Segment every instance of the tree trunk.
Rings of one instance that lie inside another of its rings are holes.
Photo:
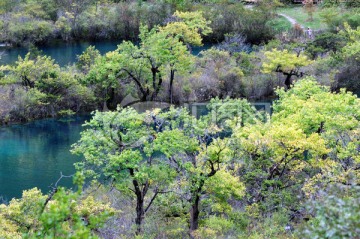
[[[107,94],[108,96],[106,102],[108,110],[109,108],[113,110],[114,109],[116,109],[116,107],[111,106],[114,104],[112,104],[114,100],[115,96],[115,90],[112,86],[109,91],[108,89],[108,94]]]
[[[140,188],[139,182],[135,179],[132,180],[132,181],[134,188],[134,192],[136,196],[136,215],[135,222],[137,229],[136,228],[136,233],[138,236],[141,232],[142,223],[145,215],[144,204],[144,196],[146,192],[142,192],[142,191]],[[135,176],[134,169],[130,168],[129,167],[129,172],[132,178]]]
[[[144,218],[145,213],[144,208],[144,202],[142,194],[139,190],[139,192],[136,191],[137,204],[136,207],[136,217],[135,222],[137,227],[136,232],[136,234],[140,234],[141,232],[142,222]]]
[[[160,72],[157,67],[154,67],[151,69],[152,73],[152,78],[153,92],[151,96],[151,101],[154,101],[156,97],[160,90],[160,88],[162,84],[162,78]],[[158,75],[158,83],[156,83],[156,79]]]
[[[170,78],[169,93],[169,99],[171,105],[173,102],[173,84],[175,72],[175,70],[171,70],[170,73]]]
[[[106,112],[110,110],[108,109],[106,100],[104,100],[103,105],[103,112]]]
[[[155,94],[156,90],[156,82],[157,68],[153,67],[151,68],[152,74],[152,80],[153,92],[151,97],[151,101],[153,101],[156,96],[155,97],[156,92]]]
[[[149,88],[147,88],[146,91],[141,91],[142,95],[141,99],[139,100],[142,102],[144,102],[148,100],[148,97],[150,93]]]
[[[190,232],[197,230],[198,228],[199,215],[200,211],[199,212],[200,197],[197,192],[194,201],[191,207],[190,214]]]
[[[192,194],[191,203],[192,203],[190,211],[190,236],[193,231],[194,231],[198,229],[199,214],[200,213],[199,209],[200,203],[200,196],[202,191],[202,187],[203,187],[205,183],[205,179],[200,179],[199,183],[197,188],[193,190],[191,194]],[[217,171],[215,169],[213,164],[211,164],[211,171],[204,177],[209,178],[215,175]],[[197,184],[196,180],[192,182],[192,186],[197,185]],[[204,174],[200,174],[201,177]]]
[[[202,178],[202,181],[201,179],[198,186],[192,193],[192,198],[191,203],[192,203],[190,211],[190,234],[194,231],[198,229],[199,213],[200,213],[199,209],[200,203],[200,195],[203,186],[205,182]],[[192,182],[195,183],[196,186],[196,182]]]
[[[107,100],[108,90],[109,89],[105,88],[103,94],[103,112],[105,112],[109,110],[107,104]]]
[[[292,81],[291,80],[292,74],[290,73],[288,74],[286,74],[285,85],[286,85],[286,89],[290,89],[291,87]]]

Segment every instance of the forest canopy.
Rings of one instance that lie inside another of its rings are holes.
[[[357,3],[325,0],[317,4],[310,0],[295,6],[286,0],[260,0],[251,5],[236,1],[155,1],[3,0],[0,4],[0,42],[4,45],[29,47],[28,53],[15,62],[0,66],[0,123],[5,124],[83,113],[91,114],[91,118],[85,123],[78,141],[71,146],[71,153],[79,156],[74,175],[60,175],[74,179],[73,188],[61,187],[56,182],[48,193],[37,188],[23,190],[22,198],[14,198],[0,205],[0,238],[268,238],[356,238],[360,233],[360,99],[360,22],[359,7]],[[52,58],[43,54],[37,47],[44,46],[55,40],[65,42],[103,39],[121,40],[116,49],[103,54],[93,45],[77,56],[76,63],[61,66]],[[132,106],[150,102],[165,102],[168,107],[138,111]],[[186,105],[192,102],[205,102],[207,114],[195,115]],[[271,109],[266,111],[253,107],[256,100],[270,101]],[[192,49],[205,44],[209,46],[196,55]]]

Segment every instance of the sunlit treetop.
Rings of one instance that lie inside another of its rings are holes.
[[[313,78],[306,78],[296,83],[292,89],[286,92],[283,88],[276,91],[279,96],[279,101],[274,106],[274,113],[272,117],[273,120],[290,121],[297,124],[308,134],[314,132],[324,132],[329,131],[333,133],[335,131],[340,132],[355,129],[359,127],[360,109],[360,100],[350,92],[346,92],[343,88],[338,94],[331,93],[329,88],[318,84],[316,82]]]
[[[358,58],[359,60],[360,46],[360,27],[359,27],[356,29],[352,29],[348,23],[346,23],[345,22],[344,27],[345,28],[340,34],[346,37],[349,41],[345,47],[343,49],[343,53],[345,57],[350,57],[355,56],[357,60]]]
[[[274,71],[276,71],[280,69],[283,72],[287,72],[294,71],[299,68],[305,66],[306,66],[312,63],[305,55],[299,55],[295,53],[290,52],[287,50],[280,50],[274,49],[271,51],[267,51],[264,53],[266,58],[265,59],[262,66],[262,71],[265,73],[270,73]]]
[[[211,28],[209,26],[210,22],[205,19],[202,15],[202,12],[198,11],[192,12],[182,12],[176,11],[173,16],[180,20],[179,21],[171,22],[164,27],[160,27],[160,31],[166,32],[167,34],[175,36],[185,43],[197,46],[202,46],[202,35],[206,36],[212,32]]]

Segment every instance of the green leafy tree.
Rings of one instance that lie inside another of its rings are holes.
[[[65,16],[70,20],[72,29],[74,33],[76,36],[77,32],[74,32],[74,31],[78,30],[77,26],[78,22],[78,19],[81,13],[91,6],[92,5],[90,4],[95,2],[92,0],[58,0],[57,3],[59,5],[65,10]]]
[[[12,199],[8,205],[0,204],[0,220],[2,223],[0,230],[0,236],[7,239],[14,238],[94,238],[99,238],[95,233],[111,215],[115,212],[108,203],[99,202],[91,196],[81,196],[82,187],[76,192],[56,186],[53,191],[48,195],[44,195],[36,188],[24,191],[21,199]]]
[[[220,139],[221,135],[228,134],[233,125],[241,125],[254,121],[255,111],[246,101],[228,99],[224,100],[214,99],[209,106],[211,113],[206,117],[197,120],[192,116],[185,114],[176,117],[179,125],[175,128],[173,124],[165,124],[164,130],[158,134],[154,142],[155,143],[154,150],[159,151],[166,157],[178,173],[177,180],[178,190],[189,203],[189,224],[190,234],[196,235],[199,228],[199,222],[201,218],[201,209],[203,205],[204,195],[211,197],[210,201],[218,206],[213,209],[212,213],[229,213],[228,199],[233,198],[240,199],[244,193],[244,187],[242,183],[235,173],[234,169],[237,168],[237,162],[233,161],[233,152],[230,147],[231,142],[227,139]],[[160,114],[157,118],[164,122],[168,122]],[[167,117],[174,117],[174,112],[169,112]],[[236,120],[228,121],[233,118]]]
[[[114,83],[121,79],[123,82],[132,81],[135,85],[139,93],[140,101],[155,100],[162,87],[164,79],[164,75],[169,74],[169,101],[172,102],[173,83],[175,78],[175,72],[183,73],[188,72],[193,61],[193,57],[188,50],[184,43],[191,43],[201,45],[201,28],[204,33],[210,32],[203,17],[197,21],[196,17],[201,16],[200,11],[195,14],[177,12],[180,18],[185,20],[182,22],[172,22],[161,28],[154,28],[149,31],[145,26],[140,26],[140,38],[141,42],[138,46],[130,42],[124,42],[118,46],[117,50],[108,54],[96,63],[90,72],[88,78],[89,81],[99,82],[100,84],[105,83],[104,90],[109,87],[110,82]],[[173,24],[181,23],[181,28],[174,27]]]
[[[182,12],[176,11],[173,16],[179,20],[172,22],[159,29],[175,37],[179,37],[181,41],[187,44],[198,46],[202,46],[202,35],[209,35],[212,31],[209,26],[210,22],[206,20],[203,16],[202,12],[198,11],[190,12]]]
[[[16,2],[17,1],[8,0],[4,0],[0,2],[0,13],[3,14],[3,13],[10,12],[13,7],[15,6]]]
[[[280,205],[287,210],[299,210],[297,200],[300,200],[295,196],[306,180],[306,171],[313,169],[309,164],[316,165],[317,161],[328,152],[323,139],[315,133],[308,136],[300,129],[295,125],[285,125],[276,121],[272,121],[264,124],[260,123],[237,129],[233,135],[235,141],[234,146],[237,153],[236,157],[244,163],[239,171],[241,176],[246,183],[248,204],[254,206],[258,206],[265,211],[275,209]]]
[[[308,207],[315,216],[306,224],[304,229],[299,230],[299,236],[303,238],[356,238],[359,233],[360,223],[359,212],[360,211],[359,204],[360,196],[359,191],[356,185],[350,185],[346,186],[342,185],[333,185],[330,187],[326,188],[320,192],[321,197],[314,201],[310,202]]]
[[[87,129],[81,135],[81,139],[74,147],[73,152],[84,155],[85,159],[83,162],[77,164],[77,168],[87,177],[97,179],[106,178],[116,189],[133,197],[135,201],[135,223],[137,227],[136,232],[140,233],[142,229],[144,217],[159,194],[165,193],[169,184],[174,176],[174,172],[165,161],[160,158],[151,150],[156,135],[160,130],[150,115],[137,113],[133,108],[125,108],[114,112],[96,113],[91,121],[86,123]]]
[[[95,64],[96,60],[101,56],[100,52],[94,47],[96,46],[90,46],[80,55],[77,56],[77,61],[76,65],[77,67],[82,73],[87,74],[91,68],[91,66]]]
[[[120,109],[115,112],[96,113],[91,121],[86,124],[87,128],[82,134],[80,141],[74,145],[73,153],[85,155],[85,160],[76,167],[88,177],[99,179],[106,178],[117,189],[132,196],[136,202],[135,206],[137,233],[141,232],[144,218],[153,204],[163,192],[167,195],[182,195],[189,205],[189,227],[191,232],[198,230],[202,200],[204,194],[212,195],[212,200],[218,204],[222,213],[229,211],[228,200],[233,197],[241,198],[244,191],[243,185],[232,170],[226,167],[232,160],[228,140],[219,138],[221,132],[226,131],[225,126],[229,111],[237,112],[239,108],[244,110],[244,115],[232,124],[236,124],[254,114],[254,109],[245,101],[227,99],[224,103],[229,107],[220,106],[221,100],[214,101],[213,105],[219,105],[217,110],[218,120],[213,121],[211,116],[198,120],[190,115],[186,109],[171,109],[165,113],[157,110],[140,114],[131,108]],[[222,178],[221,184],[217,182]]]
[[[308,65],[312,63],[306,56],[300,54],[292,53],[287,50],[280,50],[274,49],[271,51],[267,51],[263,54],[265,54],[265,59],[262,65],[262,72],[264,73],[279,72],[286,76],[285,82],[286,88],[290,89],[292,82],[292,76],[302,77],[305,73],[301,71],[301,68]]]
[[[70,40],[71,38],[71,30],[72,30],[70,22],[65,16],[60,16],[55,23],[55,26],[58,31],[59,31],[59,35],[66,41]]]
[[[320,86],[312,79],[305,79],[301,83],[297,83],[295,87],[288,92],[282,90],[278,91],[280,99],[279,103],[274,106],[275,113],[272,119],[287,124],[297,125],[306,135],[318,134],[322,139],[329,152],[324,155],[324,159],[317,164],[323,170],[319,171],[315,171],[313,176],[303,187],[304,192],[309,196],[313,195],[317,193],[317,188],[330,184],[336,183],[347,184],[351,181],[353,177],[358,178],[359,157],[359,153],[356,149],[360,146],[359,137],[359,117],[360,113],[359,108],[360,101],[351,93],[347,92],[343,89],[337,94],[331,93],[328,88]]]
[[[181,132],[177,130],[168,130],[159,134],[156,140],[155,149],[159,150],[165,154],[169,160],[173,162],[178,171],[183,172],[179,179],[183,185],[182,192],[187,195],[187,199],[190,205],[189,227],[191,234],[199,228],[199,222],[201,209],[202,195],[207,194],[212,195],[214,201],[218,203],[221,211],[225,209],[228,202],[225,200],[232,197],[239,198],[243,197],[244,187],[237,177],[227,171],[226,166],[231,160],[229,149],[227,145],[228,141],[224,140],[216,139],[207,146],[205,141],[199,145],[196,139],[185,135]]]
[[[16,103],[14,109],[14,115],[21,115],[20,120],[49,116],[54,116],[58,114],[62,111],[73,111],[77,112],[90,105],[94,102],[94,97],[91,90],[80,84],[71,71],[62,70],[59,65],[54,62],[50,57],[38,55],[33,57],[30,52],[23,58],[19,57],[18,61],[13,65],[0,66],[0,71],[9,73],[1,80],[7,84],[16,84],[24,88],[15,89],[18,94],[11,95]],[[19,107],[16,110],[16,105]]]
[[[49,57],[45,56],[36,56],[33,60],[30,52],[23,58],[19,57],[18,61],[16,62],[14,66],[6,65],[8,66],[2,66],[2,71],[8,71],[14,74],[15,79],[24,86],[30,88],[34,88],[36,84],[38,84],[42,79],[50,77],[54,78],[58,76],[60,72],[60,68],[59,65],[55,64],[53,59]]]
[[[314,198],[321,197],[319,190],[333,184],[339,184],[346,186],[358,182],[359,152],[355,150],[359,145],[359,101],[355,96],[342,90],[337,94],[331,93],[328,88],[319,85],[312,79],[304,79],[297,82],[292,89],[286,91],[282,89],[277,91],[280,100],[275,103],[271,122],[250,125],[234,130],[235,144],[238,148],[237,157],[245,162],[240,170],[240,174],[246,184],[249,207],[259,207],[265,213],[275,209],[280,205],[290,213],[303,211],[307,198]]]
[[[348,23],[345,23],[344,26],[345,29],[340,34],[348,39],[348,43],[344,46],[343,51],[344,58],[345,57],[357,56],[360,52],[360,27],[359,27],[356,29],[352,29]]]
[[[173,101],[173,86],[175,78],[175,72],[181,73],[183,74],[187,72],[193,64],[194,58],[189,51],[186,46],[182,43],[179,34],[174,37],[169,37],[170,32],[165,30],[161,30],[158,32],[150,32],[146,33],[143,29],[143,34],[148,36],[143,36],[143,47],[146,51],[150,53],[148,58],[157,59],[160,67],[156,68],[163,71],[170,71],[169,76],[169,102],[172,103]],[[153,66],[157,64],[152,63]]]

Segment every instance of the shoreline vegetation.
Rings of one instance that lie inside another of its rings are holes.
[[[0,76],[2,94],[0,100],[0,120],[1,124],[31,120],[46,117],[52,117],[81,112],[89,112],[99,109],[114,109],[127,95],[140,101],[155,100],[178,104],[185,102],[207,101],[215,97],[245,98],[256,100],[276,97],[273,89],[284,86],[289,88],[293,81],[305,75],[312,75],[335,91],[343,87],[358,94],[360,88],[356,80],[356,56],[344,54],[341,50],[349,40],[349,31],[357,25],[355,14],[352,18],[351,25],[347,22],[349,15],[345,13],[335,19],[327,15],[332,8],[323,8],[320,13],[329,29],[310,38],[305,30],[296,25],[292,26],[283,16],[277,17],[278,6],[266,4],[255,5],[251,8],[244,8],[242,4],[222,4],[195,4],[188,7],[202,10],[202,26],[181,25],[185,20],[175,15],[164,17],[160,25],[150,28],[148,22],[140,24],[140,18],[136,24],[138,38],[136,46],[128,40],[121,44],[119,49],[102,56],[94,47],[89,47],[83,54],[79,55],[76,64],[61,68],[53,59],[43,55],[34,45],[30,46],[28,55],[13,65],[2,66]],[[206,39],[216,39],[221,42],[211,49],[203,52],[201,57],[191,56],[191,46],[201,46]],[[175,41],[171,43],[167,37],[162,36],[164,46],[160,45],[158,38],[169,24],[168,32]],[[131,64],[121,69],[122,58],[127,54],[132,59]],[[189,36],[183,36],[185,29],[174,32],[178,26],[190,28]],[[97,5],[98,9],[105,6],[126,5],[125,3],[110,3],[103,5]],[[154,60],[147,66],[142,65],[147,56]],[[289,61],[284,66],[276,65],[281,60]],[[19,12],[26,5],[15,8],[12,12]],[[268,60],[273,61],[270,68],[267,68]],[[163,46],[168,47],[166,51],[160,51]],[[278,48],[278,52],[271,52],[273,48]],[[162,2],[156,2],[152,4],[162,4],[169,5]],[[36,44],[37,40],[31,39],[32,44]],[[134,58],[135,53],[143,56]],[[135,75],[143,69],[142,75]],[[175,52],[172,47],[180,47]],[[268,55],[279,59],[269,59]],[[326,70],[331,64],[332,70]],[[150,33],[154,36],[143,36]],[[108,69],[110,63],[113,68]],[[119,54],[120,50],[126,53]],[[209,30],[204,30],[205,25]]]
[[[214,34],[210,34],[204,38],[204,42],[215,43],[223,41],[225,32],[237,31],[236,28],[249,27],[251,22],[259,26],[265,25],[266,21],[273,17],[268,15],[265,9],[253,11],[246,9],[242,3],[231,3],[215,4],[207,3],[203,4],[186,1],[181,2],[153,1],[106,2],[85,0],[68,3],[67,0],[51,1],[46,0],[37,2],[16,3],[16,1],[5,0],[3,13],[0,17],[2,19],[0,41],[15,46],[21,45],[44,44],[57,38],[64,41],[81,40],[92,40],[117,39],[138,41],[140,24],[146,25],[150,28],[165,24],[171,20],[171,16],[176,10],[189,11],[204,11],[206,19],[213,19],[211,26]],[[271,39],[271,28],[261,27],[262,31],[257,31],[254,35],[249,28],[244,32],[249,42],[256,43]]]
[[[360,94],[360,4],[356,1],[342,2],[327,0],[315,5],[313,0],[305,0],[299,18],[321,29],[308,28],[307,23],[291,24],[276,13],[297,14],[284,8],[292,0],[257,0],[250,9],[235,1],[202,1],[180,0],[148,1],[84,0],[3,0],[0,6],[0,41],[18,45],[46,44],[52,40],[115,38],[126,39],[114,50],[102,55],[94,46],[87,47],[74,64],[62,67],[32,46],[28,54],[13,64],[0,66],[0,123],[24,121],[93,111],[92,119],[87,122],[78,142],[72,145],[72,153],[83,159],[75,164],[76,173],[70,176],[62,175],[49,192],[42,192],[36,188],[23,191],[22,197],[0,205],[0,238],[170,238],[200,239],[205,238],[356,238],[360,233],[360,100],[356,94]],[[130,107],[118,107],[119,103],[135,101],[143,102],[165,102],[175,106],[187,102],[210,102],[207,108],[211,113],[199,118],[193,116],[187,109],[171,107],[165,111],[157,109],[141,113]],[[266,98],[275,98],[271,114],[257,113],[248,101]],[[195,57],[190,46],[201,46],[205,42],[219,43]],[[75,190],[57,186],[63,177],[73,178]]]

